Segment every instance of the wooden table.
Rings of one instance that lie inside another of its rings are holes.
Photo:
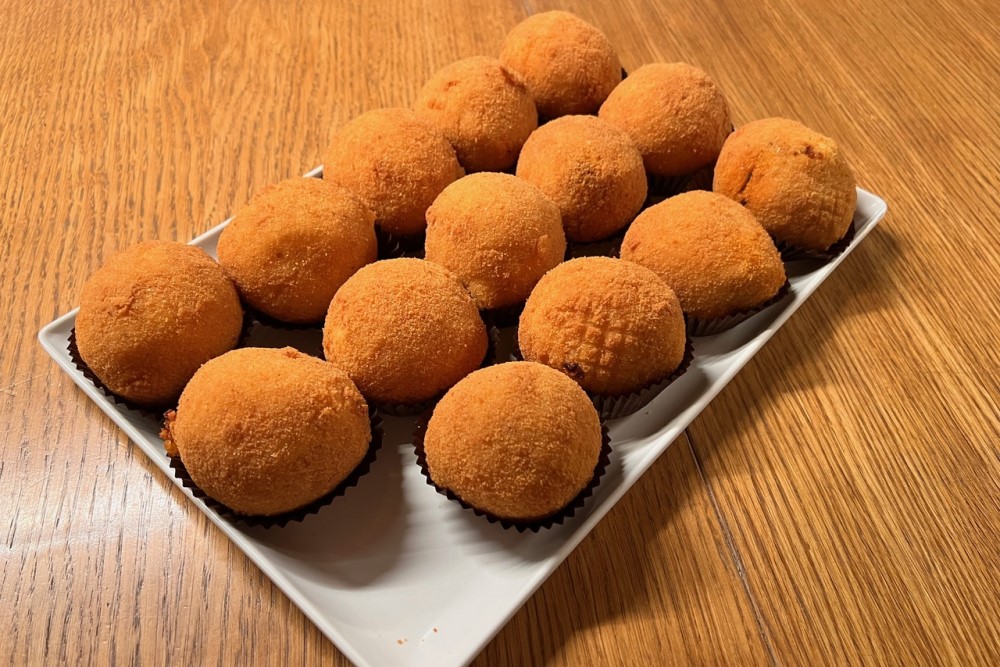
[[[708,70],[727,92],[737,123],[772,114],[794,117],[840,141],[863,186],[888,200],[890,215],[673,446],[484,651],[481,664],[784,664],[998,664],[1000,660],[1000,331],[1000,131],[1000,9],[994,0],[895,2],[884,0],[721,2],[629,0],[625,3],[520,1],[447,4],[397,0],[362,9],[345,2],[72,3],[3,1],[0,23],[0,319],[6,327],[0,346],[0,596],[7,620],[0,641],[0,663],[188,664],[345,663],[333,645],[149,463],[41,351],[33,336],[43,324],[77,305],[83,280],[113,251],[150,238],[187,240],[224,219],[257,189],[315,166],[332,129],[367,108],[407,104],[432,71],[461,56],[496,53],[504,32],[528,14],[561,5],[604,28],[629,70],[649,61],[687,60]]]

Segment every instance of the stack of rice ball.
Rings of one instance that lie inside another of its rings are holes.
[[[182,463],[194,486],[236,516],[286,517],[336,491],[355,473],[374,443],[370,405],[393,413],[434,409],[417,438],[419,459],[430,482],[456,500],[505,525],[544,527],[573,510],[599,479],[607,445],[601,421],[634,411],[683,370],[691,335],[722,332],[781,296],[787,283],[781,250],[824,256],[848,234],[855,205],[854,176],[835,142],[791,120],[770,117],[733,130],[727,99],[708,73],[686,63],[648,63],[624,78],[620,60],[603,32],[570,13],[555,11],[529,17],[506,36],[499,57],[471,56],[440,69],[418,92],[413,107],[369,110],[336,131],[324,156],[324,178],[292,178],[257,193],[218,238],[218,264],[199,248],[168,242],[143,243],[111,258],[85,285],[75,333],[79,364],[107,391],[132,407],[168,411],[163,432],[168,453]],[[322,326],[325,361],[294,350],[238,347],[246,317],[291,326]],[[491,364],[490,326],[511,320],[522,360]],[[617,238],[621,256],[590,256],[565,261],[570,248]],[[695,175],[711,176],[712,191],[689,191]],[[651,190],[666,183],[674,195],[652,205]]]

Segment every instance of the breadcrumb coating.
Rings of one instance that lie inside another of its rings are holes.
[[[642,66],[626,78],[611,93],[600,109],[600,118],[625,131],[640,149],[647,172],[665,176],[684,176],[711,164],[717,157],[732,126],[728,105],[722,91],[706,72],[686,63],[655,63]]]
[[[233,280],[244,300],[254,308],[277,320],[295,323],[321,322],[339,286],[360,268],[376,260],[377,244],[374,228],[374,214],[350,191],[331,182],[313,178],[293,178],[269,187],[252,198],[223,231],[218,242],[219,262]]]
[[[439,70],[419,92],[413,108],[418,114],[441,130],[454,148],[459,161],[467,172],[506,170],[514,164],[525,141],[537,126],[538,117],[534,102],[528,94],[524,81],[517,73],[503,66],[498,59],[476,56],[455,62]]]
[[[532,292],[521,315],[518,337],[521,352],[526,360],[542,363],[562,372],[579,383],[585,390],[600,394],[623,394],[636,391],[671,374],[682,361],[686,343],[685,322],[678,299],[668,285],[652,271],[636,264],[606,257],[584,257],[563,263],[545,275]]]
[[[175,242],[155,241],[134,246],[111,257],[84,285],[76,326],[77,343],[81,358],[109,390],[125,399],[141,405],[160,406],[173,404],[190,378],[203,363],[233,348],[238,341],[242,327],[243,313],[236,290],[221,268],[200,248]]]
[[[232,351],[205,364],[186,386],[175,414],[168,421],[163,433],[168,454],[179,455],[193,481],[212,498],[244,515],[273,516],[292,511],[326,495],[345,479],[363,459],[372,440],[367,406],[359,391],[344,372],[331,365],[292,349],[245,348]]]
[[[426,259],[441,265],[453,272],[471,293],[481,309],[493,309],[521,304],[544,273],[561,262],[565,254],[566,242],[558,207],[534,186],[514,176],[495,173],[481,173],[464,177],[444,190],[427,211]]]
[[[441,266],[419,259],[402,258],[376,262],[362,269],[343,285],[331,303],[324,328],[323,344],[327,360],[346,371],[367,398],[380,403],[415,403],[436,397],[482,364],[488,345],[486,329],[472,298],[453,275]]]
[[[523,76],[534,99],[540,116],[550,119],[565,115],[595,113],[614,88],[621,82],[621,62],[609,40],[598,28],[565,11],[549,11],[530,16],[512,29],[505,38],[501,48],[500,61]]]
[[[626,234],[621,250],[622,259],[640,264],[656,272],[676,293],[684,312],[697,317],[709,319],[738,313],[762,304],[773,297],[787,280],[781,258],[770,237],[750,212],[724,196],[704,191],[694,191],[672,197],[648,209],[638,216]]]
[[[723,147],[715,172],[713,189],[745,206],[775,239],[808,250],[825,251],[846,234],[855,211],[857,195],[854,174],[835,141],[795,121],[781,118],[768,118],[746,124],[733,133]]]
[[[595,408],[577,384],[547,366],[528,362],[511,362],[478,370],[453,387],[436,406],[427,428],[424,444],[429,474],[436,484],[453,492],[470,505],[501,518],[526,521],[544,518],[563,508],[589,484],[597,465],[602,441],[601,425]]]
[[[402,236],[420,234],[425,228],[425,212],[438,194],[450,183],[465,175],[453,148],[442,132],[411,110],[403,108],[389,108],[370,111],[359,116],[336,132],[324,157],[324,178],[338,183],[354,192],[375,214],[377,224],[390,233]]]
[[[525,144],[517,165],[517,176],[536,186],[559,206],[567,239],[577,242],[589,242],[603,240],[628,225],[640,210],[647,196],[647,180],[641,154],[625,132],[593,116],[566,116],[547,123],[533,133]]]

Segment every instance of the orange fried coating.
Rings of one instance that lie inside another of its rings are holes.
[[[671,375],[682,361],[686,343],[685,322],[678,299],[670,288],[652,271],[636,264],[606,257],[585,257],[566,262],[546,274],[534,289],[520,318],[518,340],[523,358],[550,366],[577,381],[585,390],[600,394],[626,394]]]
[[[784,266],[772,240],[751,213],[728,198],[711,192],[693,191],[672,197],[648,209],[638,216],[626,234],[621,250],[621,258],[644,266],[656,272],[675,292],[685,313],[702,318],[716,318],[748,310],[771,299],[786,281]]]
[[[599,117],[625,131],[640,149],[647,172],[667,176],[687,175],[710,164],[716,159],[732,126],[728,105],[721,90],[706,72],[685,63],[656,63],[640,67],[617,86],[601,107]]]
[[[647,180],[641,154],[626,133],[594,116],[566,116],[547,123],[533,133],[525,144],[517,164],[517,176],[536,186],[559,206],[567,239],[578,242],[589,242],[605,239],[624,227],[635,217],[645,200],[647,192]]]
[[[503,64],[522,75],[535,102],[540,116],[551,119],[562,115],[595,113],[621,79],[621,64],[618,56],[606,36],[596,27],[565,11],[549,11],[530,16],[512,29],[505,38],[501,48],[500,59]]]
[[[601,426],[596,410],[579,386],[562,374],[540,364],[514,361],[478,370],[453,387],[437,405],[426,430],[424,446],[429,474],[436,484],[452,491],[470,505],[501,518],[526,521],[541,519],[558,511],[575,498],[592,480],[602,444]]]
[[[425,227],[425,212],[438,194],[449,184],[465,174],[453,149],[442,132],[407,108],[390,108],[370,111],[356,118],[341,128],[334,136],[324,158],[324,178],[338,183],[353,191],[375,213],[377,224],[390,233],[405,236],[421,233]]]
[[[848,230],[855,209],[857,197],[854,174],[835,141],[818,133],[795,121],[781,118],[768,118],[746,124],[733,133],[723,147],[715,172],[713,189],[745,206],[775,239],[805,249],[823,251],[842,238]]]
[[[239,212],[221,234],[218,244],[219,262],[233,280],[245,301],[258,310],[278,320],[296,323],[310,323],[322,320],[336,291],[344,281],[360,268],[376,260],[377,244],[374,228],[374,214],[350,191],[331,182],[313,178],[293,178],[269,187],[258,194]]]
[[[459,161],[467,172],[505,170],[514,164],[525,141],[537,125],[538,117],[534,102],[528,94],[523,78],[493,58],[477,56],[457,61],[439,70],[419,92],[414,108],[419,115],[440,129],[455,149]]]
[[[329,493],[348,476],[362,460],[372,440],[367,406],[359,391],[344,372],[331,365],[292,349],[245,348],[232,351],[205,364],[185,388],[175,414],[169,418],[162,434],[168,454],[179,455],[193,481],[210,496],[240,514],[272,516],[295,510]]]
[[[453,272],[472,294],[481,309],[492,309],[515,305],[523,302],[542,275],[562,261],[567,246],[558,207],[535,187],[523,180],[507,174],[481,173],[464,177],[444,190],[427,211],[428,226],[425,247],[427,260],[440,264]]]
[[[343,285],[331,303],[324,328],[323,344],[327,360],[346,371],[367,398],[380,403],[415,403],[436,397],[482,364],[488,345],[486,329],[474,301],[454,276],[442,267],[420,259],[402,258],[376,262],[362,269]]]
[[[112,392],[137,404],[155,406],[172,404],[195,372],[203,363],[233,348],[238,341],[242,327],[243,313],[236,290],[221,268],[200,248],[175,242],[157,241],[136,245],[111,257],[84,285],[80,308],[76,321],[76,337],[81,358]]]

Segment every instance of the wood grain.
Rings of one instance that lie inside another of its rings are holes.
[[[585,664],[677,666],[695,664],[741,665],[766,664],[774,660],[762,636],[754,607],[741,580],[740,564],[733,557],[728,540],[686,437],[679,438],[629,492],[628,499],[619,503],[482,653],[476,665],[581,665]]]
[[[996,229],[1000,208],[1000,134],[996,129],[1000,62],[1000,9],[993,1],[695,2],[388,2],[358,8],[352,3],[150,2],[14,3],[1,0],[0,13],[0,316],[7,326],[0,345],[0,593],[11,620],[0,640],[0,663],[345,664],[343,657],[264,576],[180,495],[44,355],[33,338],[38,327],[76,305],[82,282],[110,252],[151,237],[187,240],[225,218],[255,190],[315,165],[333,128],[368,107],[406,104],[433,69],[459,57],[496,51],[505,31],[530,12],[567,7],[605,29],[629,69],[654,60],[687,60],[708,69],[728,93],[737,122],[770,115],[792,116],[840,140],[863,185],[888,199],[891,214],[647,474],[481,655],[480,664],[997,664],[1000,660],[1000,258]]]

